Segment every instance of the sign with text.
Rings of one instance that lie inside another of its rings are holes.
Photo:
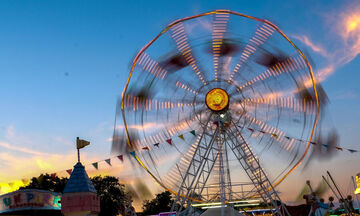
[[[32,189],[25,190],[20,190],[6,194],[0,196],[0,213],[16,211],[33,209],[34,210],[61,210],[61,194],[48,191]]]

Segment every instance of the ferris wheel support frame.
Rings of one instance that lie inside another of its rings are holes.
[[[235,129],[235,133],[237,137],[235,137],[233,133],[226,132],[228,136],[229,143],[228,141],[227,143],[244,170],[257,190],[257,194],[259,194],[265,203],[269,202],[275,207],[275,212],[281,215],[290,215],[285,206],[281,200],[274,187],[261,166],[259,161],[243,137],[235,124],[233,124]],[[279,207],[276,201],[281,202]],[[281,209],[278,208],[281,206]]]
[[[189,198],[190,195],[196,193],[203,194],[202,193],[212,170],[217,160],[219,160],[219,183],[220,200],[222,209],[220,214],[224,216],[224,208],[226,205],[226,185],[227,185],[231,184],[230,171],[227,163],[227,172],[224,171],[224,162],[223,153],[225,150],[227,161],[227,147],[231,150],[242,167],[250,179],[255,188],[256,193],[260,195],[265,204],[271,203],[275,209],[274,212],[278,215],[290,215],[268,178],[255,155],[252,151],[235,124],[231,120],[230,123],[234,130],[230,131],[226,128],[221,120],[217,121],[217,126],[208,143],[204,137],[209,135],[206,131],[213,115],[216,113],[212,113],[203,128],[203,132],[182,181],[175,199],[172,205],[171,211],[177,210],[176,211],[181,212],[185,203],[189,209],[193,201],[193,200]],[[228,199],[231,199],[231,188],[228,188]],[[228,182],[227,184],[224,178],[225,174],[227,176]],[[205,153],[201,154],[201,149],[206,149]],[[213,146],[216,140],[217,144],[217,148]],[[188,213],[193,214],[192,209]],[[276,203],[280,201],[280,206]],[[205,139],[205,143],[201,142]],[[179,207],[176,203],[180,203]]]
[[[196,189],[201,193],[204,188],[212,170],[216,161],[218,155],[217,154],[218,149],[215,149],[213,146],[216,138],[216,134],[219,132],[219,128],[217,127],[209,142],[202,143],[202,139],[207,135],[205,131],[209,123],[211,116],[203,128],[203,132],[201,136],[195,151],[180,185],[179,190],[175,199],[172,206],[171,211],[178,210],[176,211],[181,211],[184,204],[188,200],[188,205],[191,205],[191,199],[188,199],[190,194],[195,193]],[[176,209],[176,203],[180,203],[179,209]],[[202,155],[200,150],[205,150],[205,153]],[[210,159],[209,154],[211,157]]]

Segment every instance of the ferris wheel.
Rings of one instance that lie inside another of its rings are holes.
[[[280,29],[269,21],[226,10],[217,10],[174,21],[142,48],[133,61],[128,79],[122,95],[121,108],[129,152],[157,183],[177,196],[173,208],[179,212],[197,202],[206,203],[220,202],[224,206],[237,201],[256,198],[272,205],[279,214],[286,214],[286,209],[278,210],[280,198],[275,189],[289,174],[299,166],[306,156],[316,127],[319,113],[319,101],[312,69],[306,57]]]

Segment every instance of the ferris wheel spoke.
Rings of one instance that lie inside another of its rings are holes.
[[[185,84],[180,81],[177,81],[175,85],[176,85],[177,88],[180,88],[185,90],[195,95],[197,94],[197,90],[193,90],[196,88],[190,86],[189,84]]]
[[[275,78],[281,75],[282,74],[289,74],[293,71],[299,70],[303,70],[306,66],[307,67],[306,63],[302,57],[303,56],[298,56],[296,57],[290,57],[283,61],[279,62],[272,66],[267,69],[267,70],[248,81],[244,84],[239,87],[241,91],[242,90],[260,81],[264,82],[265,81],[270,78]]]
[[[137,66],[138,64],[142,69],[142,70],[147,72],[153,76],[154,77],[160,80],[166,80],[166,82],[176,82],[175,86],[178,88],[181,88],[186,90],[194,94],[197,92],[193,89],[195,89],[192,85],[191,83],[187,83],[183,80],[179,80],[181,78],[177,77],[176,78],[177,80],[174,80],[172,76],[166,76],[170,74],[166,67],[163,67],[164,63],[158,62],[151,57],[148,53],[144,52],[143,52],[139,58],[137,62]]]
[[[250,58],[251,55],[255,53],[256,49],[263,44],[271,37],[275,30],[275,28],[270,25],[266,23],[262,23],[260,27],[257,28],[253,36],[245,47],[241,55],[239,60],[231,74],[228,80],[229,83],[232,83],[233,79],[235,75],[246,61]]]
[[[160,63],[153,59],[148,53],[144,52],[143,52],[139,58],[137,62],[137,65],[141,66],[143,71],[145,71],[152,75],[152,76],[161,80],[163,80],[168,73],[168,71],[162,67]]]
[[[170,34],[172,38],[176,44],[178,49],[183,57],[184,57],[186,61],[191,67],[194,72],[205,86],[207,83],[202,73],[199,68],[195,59],[193,56],[193,53],[186,33],[182,22],[177,23],[177,24],[170,28],[171,34]]]
[[[252,124],[254,124],[258,125],[260,129],[258,131],[254,128],[250,128],[250,130],[256,131],[263,135],[270,135],[268,136],[272,138],[272,141],[275,141],[280,145],[278,146],[286,151],[290,152],[295,148],[294,144],[295,139],[290,137],[283,131],[278,128],[267,123],[263,121],[257,119],[250,115],[246,113],[244,117],[249,119],[251,123]]]
[[[196,106],[196,102],[195,104],[194,101],[190,100],[189,101],[177,99],[168,100],[156,99],[147,99],[142,97],[131,95],[125,94],[124,97],[124,108],[134,112],[138,111],[147,110],[145,111],[157,110],[176,109],[180,109],[188,107],[192,107]]]
[[[293,112],[304,113],[312,114],[316,114],[316,103],[311,100],[306,100],[300,101],[300,100],[296,98],[291,96],[285,97],[280,97],[275,95],[275,96],[256,98],[246,98],[240,102],[246,106],[254,106],[258,107],[260,104],[260,106],[273,107],[284,108],[292,110]]]
[[[221,65],[219,61],[219,58],[224,55],[226,51],[226,47],[223,46],[224,38],[225,32],[226,34],[227,25],[229,18],[229,13],[220,13],[220,12],[215,14],[215,16],[212,27],[212,49],[213,53],[214,71],[215,81],[217,81],[219,76],[219,78],[221,78],[221,71],[219,74],[219,66]]]

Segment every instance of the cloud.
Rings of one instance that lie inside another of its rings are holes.
[[[144,123],[146,124],[138,125],[132,125],[128,126],[129,130],[130,128],[132,129],[141,130],[154,129],[163,128],[164,126],[164,124],[152,123]],[[123,125],[116,125],[116,130],[120,130],[125,129],[125,126]]]
[[[300,41],[309,47],[315,52],[318,53],[324,57],[328,57],[330,56],[328,52],[325,48],[318,44],[315,44],[315,43],[311,41],[309,37],[305,35],[292,35],[292,37]]]
[[[24,185],[21,179],[31,179],[32,177],[36,177],[43,173],[57,173],[57,176],[68,177],[66,170],[68,169],[72,169],[76,162],[77,162],[76,151],[73,151],[66,154],[56,154],[58,155],[42,153],[42,155],[30,155],[20,156],[19,154],[7,152],[0,153],[0,167],[2,175],[0,175],[0,194],[16,190],[19,187]],[[115,174],[119,175],[123,170],[122,163],[115,160],[112,161],[113,168],[111,167],[105,162],[101,160],[107,159],[96,156],[91,156],[84,153],[81,156],[82,162],[85,166],[90,176],[111,174]],[[98,170],[91,166],[91,162],[100,161]],[[16,183],[16,184],[10,186],[9,184]]]
[[[358,96],[355,92],[351,91],[341,91],[343,92],[338,92],[335,96],[331,97],[334,99],[341,100],[350,99],[354,99],[358,97]]]
[[[43,152],[37,151],[23,147],[18,147],[14,145],[8,144],[10,143],[0,141],[0,146],[6,148],[6,149],[16,151],[25,153],[35,155],[46,155],[48,154]]]
[[[329,25],[329,30],[328,34],[333,34],[332,38],[331,47],[331,52],[329,51],[330,47],[326,48],[322,45],[314,42],[307,36],[303,35],[293,35],[293,37],[301,42],[307,46],[313,51],[323,56],[326,60],[326,66],[323,67],[315,71],[315,77],[317,82],[321,82],[325,80],[335,72],[339,68],[349,63],[360,54],[360,5],[356,5],[356,3],[353,3],[346,8],[340,10],[343,12],[339,13],[337,11],[332,13],[332,15],[327,17],[325,21],[331,20],[328,25]],[[331,33],[335,32],[335,34]]]
[[[339,15],[339,20],[336,26],[338,32],[343,40],[344,46],[344,57],[343,55],[341,62],[342,60],[345,64],[353,60],[360,52],[360,5],[349,5],[349,7]]]

